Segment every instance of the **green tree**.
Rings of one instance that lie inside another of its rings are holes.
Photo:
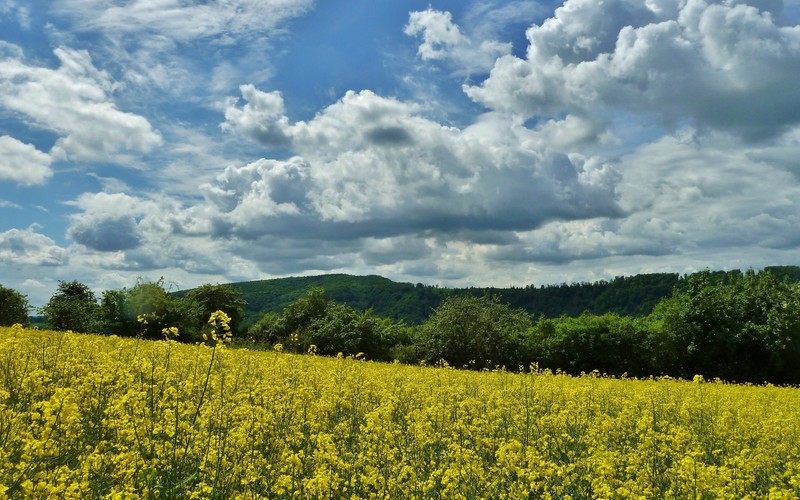
[[[687,286],[659,304],[653,314],[661,326],[660,338],[676,349],[676,373],[687,378],[700,373],[708,378],[719,377],[728,380],[760,382],[767,381],[800,383],[800,289],[797,284],[778,280],[769,272],[756,273],[750,270],[745,273],[729,273],[722,276],[705,271],[691,276]]]
[[[394,332],[397,326],[391,320],[374,316],[371,310],[363,312],[344,304],[332,303],[326,308],[325,315],[315,320],[311,326],[311,342],[317,346],[317,352],[326,355],[335,355],[340,352],[346,355],[354,355],[361,353],[370,359],[387,360],[389,356],[389,351],[394,343]]]
[[[29,305],[26,296],[13,289],[0,285],[0,326],[10,326],[16,324],[20,324],[26,327],[29,325]]]
[[[191,307],[195,316],[196,328],[201,329],[213,312],[220,310],[224,311],[230,318],[230,327],[235,333],[241,325],[245,303],[241,297],[241,293],[230,285],[218,285],[205,284],[186,293],[183,300],[188,302],[187,307]]]
[[[58,288],[49,301],[41,310],[47,324],[52,328],[58,330],[69,330],[86,333],[97,332],[100,328],[100,309],[93,291],[86,285],[77,281],[59,281]]]
[[[279,316],[269,313],[265,314],[261,319],[248,330],[248,335],[257,340],[272,344],[277,343],[282,343],[286,349],[304,353],[312,343],[312,329],[317,321],[324,318],[332,302],[325,298],[323,288],[313,287],[304,295],[287,306]]]
[[[421,327],[420,349],[424,358],[431,362],[443,359],[453,366],[468,366],[480,369],[503,365],[513,369],[527,360],[523,354],[524,334],[531,326],[530,317],[525,313],[500,303],[497,298],[486,296],[481,297],[451,296],[444,301]]]
[[[126,317],[125,307],[126,303],[126,290],[107,290],[102,293],[100,304],[100,319],[101,329],[104,333],[115,334],[121,336],[131,336],[135,334],[136,324],[134,318],[130,318]]]
[[[197,313],[189,302],[173,298],[164,287],[164,281],[162,277],[158,281],[150,282],[139,279],[134,287],[126,291],[122,316],[133,331],[137,334],[141,333],[145,338],[162,338],[162,329],[174,326],[179,327],[181,340],[196,340],[199,331],[196,327],[195,320]],[[139,317],[147,322],[138,322]]]
[[[597,370],[602,373],[619,375],[623,373],[637,376],[649,374],[649,354],[645,343],[649,330],[647,320],[609,313],[602,315],[585,313],[578,317],[563,316],[556,319],[541,318],[528,334],[528,350],[533,361],[537,362],[542,368],[559,369],[575,374]]]

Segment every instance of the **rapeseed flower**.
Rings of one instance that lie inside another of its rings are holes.
[[[796,388],[739,385],[667,379],[615,380],[592,373],[577,378],[540,370],[534,365],[525,374],[505,371],[468,372],[452,369],[375,363],[355,358],[301,355],[222,348],[230,331],[225,313],[212,315],[207,328],[217,339],[212,345],[194,345],[10,328],[0,328],[0,498],[173,497],[200,498],[726,498],[797,498],[800,487],[800,392]]]

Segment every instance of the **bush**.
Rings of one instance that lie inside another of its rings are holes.
[[[198,330],[202,329],[211,314],[219,310],[224,311],[231,320],[230,327],[236,333],[241,326],[245,302],[241,297],[241,293],[230,285],[218,285],[205,284],[186,293],[182,300],[185,302],[185,306],[191,310],[195,320],[194,328]]]
[[[620,375],[624,373],[637,376],[648,374],[650,370],[650,352],[647,348],[646,340],[649,334],[649,322],[645,319],[626,317],[611,313],[599,316],[586,313],[578,317],[563,317],[556,319],[540,319],[528,333],[528,351],[533,360],[542,368],[559,369],[576,374],[597,370],[602,373]]]

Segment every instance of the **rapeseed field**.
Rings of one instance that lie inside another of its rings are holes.
[[[487,498],[491,499],[546,498],[798,498],[800,490],[800,391],[795,388],[733,385],[703,381],[608,379],[593,373],[579,378],[527,369],[524,374],[501,371],[468,372],[444,367],[425,367],[228,348],[221,333],[200,345],[11,328],[0,328],[0,497],[19,498]]]

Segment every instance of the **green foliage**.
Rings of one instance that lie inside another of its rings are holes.
[[[388,359],[390,348],[396,343],[395,332],[399,327],[390,320],[374,316],[371,311],[362,312],[350,306],[326,299],[322,288],[313,288],[304,296],[299,298],[289,305],[281,314],[267,313],[248,330],[248,335],[255,340],[272,344],[282,344],[285,349],[297,352],[306,352],[313,344],[317,354],[330,355],[356,355],[360,353],[371,359]]]
[[[271,312],[267,312],[255,323],[247,330],[247,336],[251,339],[257,342],[272,344],[277,343],[283,331],[283,327],[281,323],[281,314]]]
[[[488,296],[478,297],[455,296],[447,298],[421,327],[421,348],[427,361],[436,362],[442,359],[454,366],[468,366],[476,368],[492,368],[497,365],[505,365],[510,368],[515,368],[525,360],[522,356],[523,334],[532,324],[527,314],[499,302],[497,298]]]
[[[696,373],[731,380],[761,382],[766,381],[800,381],[800,289],[797,284],[779,280],[769,272],[756,273],[751,270],[744,274],[731,272],[721,280],[708,271],[690,276],[688,287],[662,302],[654,313],[662,327],[662,336],[675,350],[672,356],[675,364],[671,368],[683,376],[691,376]]]
[[[26,327],[29,325],[29,305],[26,296],[13,289],[0,285],[0,326],[10,326],[16,324],[20,324]]]
[[[161,338],[163,329],[178,325],[181,338],[185,340],[196,340],[200,337],[196,318],[199,313],[190,302],[180,299],[175,299],[165,290],[163,278],[154,282],[148,282],[140,279],[132,289],[126,291],[123,312],[123,316],[126,321],[128,333],[142,334],[146,338]],[[146,319],[146,323],[137,322],[139,317]]]
[[[125,305],[126,299],[126,291],[122,290],[107,290],[102,293],[100,304],[100,322],[104,333],[115,334],[123,336],[130,336],[134,335],[135,325],[135,318],[130,318],[126,317]]]
[[[800,383],[800,267],[784,266],[762,271],[706,271],[683,277],[664,274],[638,276],[594,283],[502,289],[491,295],[484,289],[455,290],[393,282],[376,276],[359,277],[338,275],[222,285],[207,285],[175,295],[165,290],[163,279],[153,283],[139,280],[132,289],[104,291],[99,306],[92,291],[78,282],[62,282],[44,312],[51,327],[91,332],[101,327],[107,333],[161,338],[163,328],[178,327],[181,341],[197,341],[210,313],[221,309],[243,330],[242,309],[253,315],[253,304],[244,299],[260,295],[262,304],[285,304],[282,309],[265,311],[247,330],[249,339],[295,352],[313,351],[326,355],[363,353],[368,359],[435,363],[442,359],[451,365],[484,369],[503,365],[511,369],[537,362],[540,367],[575,373],[597,371],[609,374],[638,376],[667,375],[691,378],[696,374],[736,381]],[[0,313],[5,314],[15,300],[18,322],[27,322],[27,300],[16,292],[0,287]],[[387,312],[419,319],[426,308],[424,323],[405,326]],[[538,321],[533,325],[529,311],[540,311]],[[671,285],[671,296],[663,290]],[[567,315],[564,310],[581,312]]]
[[[535,326],[528,331],[527,342],[527,351],[533,360],[543,368],[560,369],[569,373],[589,372],[596,370],[606,374],[639,376],[649,374],[649,356],[644,346],[648,338],[650,322],[646,319],[621,316],[611,313],[599,316],[585,313],[578,317],[563,316],[557,319],[540,319]]]
[[[317,288],[321,289],[329,300],[344,303],[358,310],[372,309],[376,315],[415,324],[422,323],[451,291],[447,289],[406,283],[397,283],[379,276],[355,276],[340,274],[318,276],[282,278],[269,280],[235,283],[230,285],[240,291],[245,302],[245,322],[253,323],[265,313],[270,312],[279,314],[291,304],[305,295],[310,289]]]
[[[299,298],[287,306],[279,316],[272,313],[267,313],[254,325],[248,331],[248,335],[255,340],[272,344],[280,343],[290,350],[298,352],[305,352],[312,343],[312,329],[315,323],[326,315],[330,302],[324,296],[324,291],[320,288],[311,288],[305,296]]]
[[[163,279],[154,282],[150,282],[139,279],[132,289],[110,290],[103,292],[99,309],[100,322],[103,332],[123,336],[141,336],[152,339],[163,338],[163,328],[175,327],[179,328],[179,340],[188,341],[196,341],[200,339],[200,331],[205,323],[198,319],[206,312],[196,302],[174,297],[165,289]],[[205,320],[210,316],[206,313]]]
[[[230,319],[230,328],[235,332],[240,328],[243,318],[245,302],[241,297],[241,292],[230,285],[206,284],[186,292],[182,299],[191,310],[195,318],[195,329],[200,330],[208,318],[216,311],[224,311]]]
[[[622,315],[647,316],[659,300],[671,295],[673,289],[683,285],[684,280],[676,274],[645,274],[629,277],[618,277],[610,281],[526,287],[453,289],[407,283],[398,283],[379,276],[354,276],[339,274],[318,276],[285,278],[231,284],[245,300],[245,323],[252,324],[266,312],[280,313],[293,302],[301,297],[311,288],[322,288],[328,299],[343,303],[360,310],[372,309],[377,316],[386,317],[412,325],[423,323],[447,297],[492,295],[513,308],[524,310],[534,316],[558,317],[562,315],[577,316],[587,311],[597,315],[612,312]]]
[[[386,360],[389,356],[389,349],[394,343],[394,332],[396,325],[390,320],[374,316],[371,311],[359,311],[347,305],[338,303],[331,303],[327,309],[325,315],[314,322],[311,332],[311,339],[320,354],[335,355],[340,352],[344,355],[356,355],[360,352],[369,359]]]
[[[59,285],[57,290],[46,305],[41,310],[49,327],[58,330],[70,330],[78,332],[89,333],[97,332],[101,330],[100,317],[101,309],[97,302],[94,292],[86,285],[77,281],[59,281]]]

